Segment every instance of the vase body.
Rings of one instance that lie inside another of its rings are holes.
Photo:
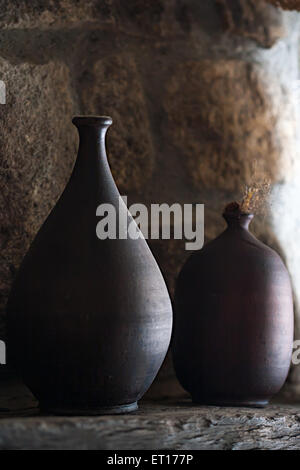
[[[293,336],[293,304],[290,280],[286,269],[278,254],[255,238],[248,230],[251,215],[238,213],[233,215],[229,213],[225,215],[229,227],[216,239],[208,244],[201,250],[192,254],[184,266],[178,278],[175,297],[173,356],[176,373],[181,384],[191,394],[194,403],[231,406],[264,406],[272,396],[278,392],[286,380],[291,360]]]
[[[105,153],[105,133],[112,121],[105,117],[77,117],[72,120],[79,130],[80,143],[77,159],[70,179],[61,197],[38,233],[22,263],[8,301],[8,359],[20,372],[25,383],[40,402],[41,408],[57,414],[94,414],[127,412],[137,408],[137,402],[151,385],[165,357],[169,344],[172,325],[172,312],[168,292],[161,273],[144,238],[100,239],[96,236],[96,226],[100,219],[96,215],[96,209],[101,204],[109,204],[115,208],[117,228],[120,217],[128,223],[135,224],[124,203],[120,205],[119,193],[112,177]]]

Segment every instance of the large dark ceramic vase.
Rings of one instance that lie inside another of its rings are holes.
[[[218,405],[227,405],[264,406],[272,396],[278,392],[286,380],[291,360],[293,335],[293,305],[290,281],[286,268],[278,254],[258,240],[247,230],[253,215],[241,212],[239,205],[235,202],[227,207],[224,214],[228,227],[220,236],[189,257],[178,278],[175,297],[175,308],[173,356],[176,373],[181,384],[191,395],[194,403]]]
[[[8,360],[16,366],[26,384],[39,401],[42,409],[59,414],[94,414],[127,412],[137,409],[137,402],[151,385],[165,357],[169,344],[172,325],[172,309],[167,289],[161,273],[145,240],[136,227],[138,238],[121,237],[102,239],[96,236],[96,225],[102,219],[96,216],[96,209],[101,204],[109,204],[115,208],[118,226],[120,218],[131,224],[135,224],[124,203],[120,205],[119,193],[112,177],[105,152],[105,134],[112,121],[109,117],[86,116],[73,118],[73,122],[79,131],[80,142],[77,160],[71,177],[61,197],[38,233],[20,268],[8,302]]]

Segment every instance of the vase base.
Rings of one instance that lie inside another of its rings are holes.
[[[138,406],[137,401],[129,404],[123,405],[99,407],[88,408],[64,407],[58,407],[47,405],[40,404],[40,410],[45,413],[50,414],[56,415],[73,416],[95,416],[102,415],[123,414],[133,412],[137,410]]]
[[[202,400],[193,398],[192,400],[195,405],[210,406],[233,407],[244,407],[263,408],[268,405],[269,401],[267,400],[240,400],[242,401],[236,400],[228,400],[200,399]]]

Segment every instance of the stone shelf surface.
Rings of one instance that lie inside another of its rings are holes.
[[[300,405],[272,404],[263,409],[243,408],[199,407],[193,405],[187,400],[168,402],[143,402],[138,411],[127,415],[90,417],[61,417],[40,415],[35,400],[25,388],[15,383],[0,383],[0,450],[15,449],[88,449],[111,450],[192,450],[201,449],[240,450],[265,449],[269,450],[286,449],[300,449]]]

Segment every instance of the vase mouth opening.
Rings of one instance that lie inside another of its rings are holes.
[[[83,126],[104,127],[109,127],[112,123],[113,121],[111,117],[109,116],[86,115],[77,115],[72,118],[72,122],[76,127]]]
[[[240,203],[236,202],[232,202],[226,206],[224,212],[223,211],[223,216],[226,220],[231,219],[241,220],[242,219],[249,219],[249,220],[253,219],[254,215],[253,213],[244,211]]]

